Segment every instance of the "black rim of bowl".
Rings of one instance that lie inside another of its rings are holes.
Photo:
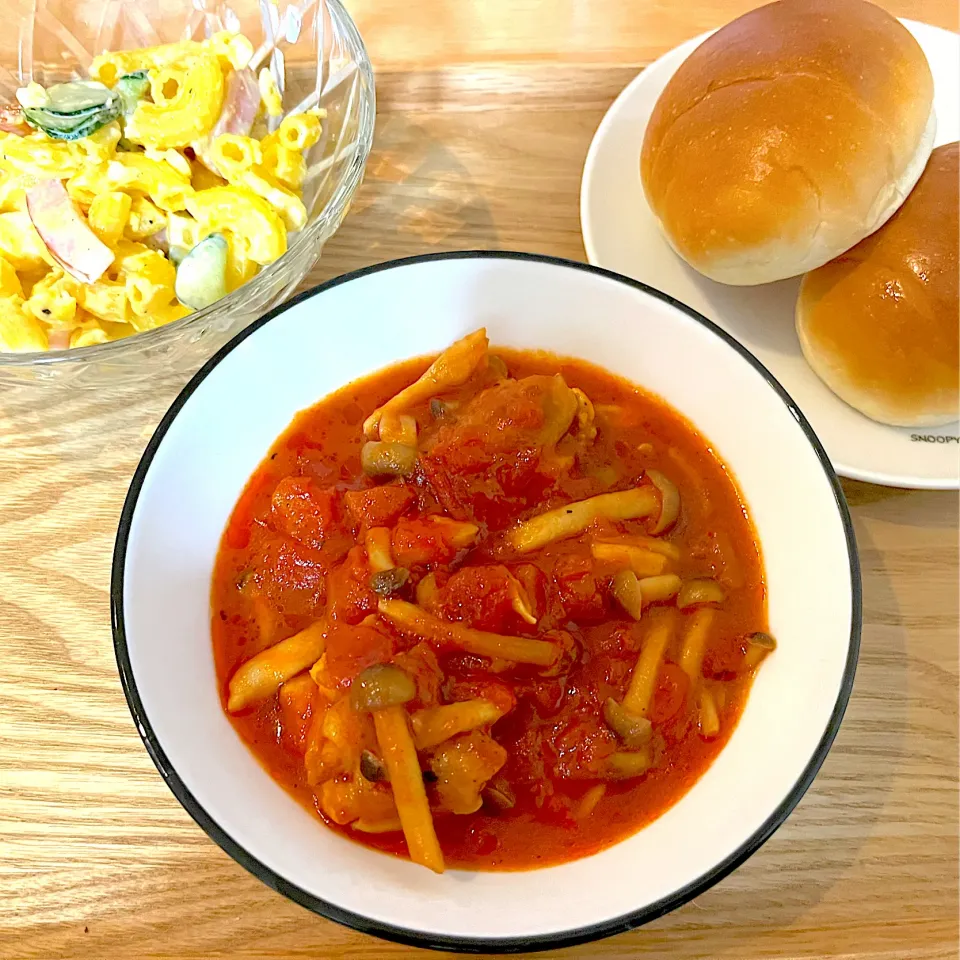
[[[303,292],[265,314],[235,336],[200,368],[178,395],[150,439],[135,472],[122,509],[112,562],[111,609],[115,652],[123,690],[132,716],[148,753],[176,798],[207,835],[237,862],[271,888],[321,916],[354,929],[407,945],[475,953],[507,953],[572,946],[634,929],[661,916],[700,895],[738,867],[766,842],[786,819],[812,783],[835,738],[851,694],[858,657],[862,618],[860,573],[857,548],[849,510],[837,476],[812,427],[774,376],[745,348],[715,324],[681,302],[645,284],[592,265],[544,255],[493,251],[465,251],[420,255],[381,263],[347,273]],[[633,287],[676,308],[711,331],[759,372],[795,418],[821,464],[831,488],[845,535],[849,560],[852,603],[850,640],[842,682],[828,725],[805,769],[788,794],[752,836],[716,866],[671,895],[622,916],[587,926],[548,934],[503,938],[485,938],[434,934],[384,923],[339,907],[296,886],[255,858],[216,823],[186,787],[161,747],[140,698],[127,647],[123,605],[125,563],[130,530],[143,482],[157,451],[171,425],[189,398],[215,367],[246,338],[285,311],[332,288],[370,274],[424,262],[462,259],[494,259],[537,262],[590,273]]]

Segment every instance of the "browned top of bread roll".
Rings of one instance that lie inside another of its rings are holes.
[[[716,32],[689,56],[666,86],[651,116],[641,153],[641,175],[648,201],[675,250],[700,272],[725,283],[752,284],[793,276],[823,264],[879,227],[900,204],[920,174],[931,148],[935,129],[932,77],[924,54],[910,33],[892,16],[865,0],[780,0],[749,12]]]
[[[818,375],[845,401],[877,421],[904,426],[932,426],[957,420],[960,401],[960,304],[958,300],[958,248],[960,244],[959,188],[960,156],[957,142],[935,149],[916,187],[896,214],[880,230],[843,255],[804,277],[797,306],[797,328],[804,354]]]

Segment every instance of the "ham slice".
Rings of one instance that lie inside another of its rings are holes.
[[[46,180],[34,185],[26,193],[27,211],[34,226],[54,261],[66,272],[79,281],[90,284],[96,282],[114,261],[114,252],[99,240],[90,228],[59,180]]]

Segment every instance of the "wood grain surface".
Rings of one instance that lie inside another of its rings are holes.
[[[430,954],[378,941],[322,920],[267,889],[210,842],[169,793],[140,743],[120,689],[111,642],[108,593],[111,552],[122,499],[144,444],[181,383],[163,379],[83,396],[69,391],[0,388],[0,958],[27,958],[394,958]],[[958,942],[958,508],[955,494],[889,489],[845,481],[863,565],[865,626],[854,694],[836,744],[809,793],[779,832],[739,870],[695,901],[636,932],[544,957],[905,960],[956,958]],[[312,272],[310,283],[393,256],[455,248],[515,248],[584,259],[578,220],[579,175],[592,133],[612,99],[646,62],[681,41],[746,9],[749,0],[632,0],[419,0],[356,0],[351,4],[379,69],[377,143],[353,211]],[[898,14],[956,27],[954,0],[902,0],[889,6]]]

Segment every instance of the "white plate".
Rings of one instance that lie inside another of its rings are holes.
[[[960,487],[960,440],[957,422],[938,428],[907,429],[884,426],[865,417],[836,397],[819,379],[804,361],[795,331],[794,310],[799,278],[756,287],[731,287],[708,280],[688,266],[668,246],[646,201],[639,176],[639,157],[647,123],[660,93],[679,66],[709,33],[681,45],[652,64],[624,89],[601,122],[587,155],[581,189],[581,224],[588,261],[652,285],[709,317],[739,340],[773,372],[809,419],[841,476],[892,486],[945,489]],[[960,128],[960,37],[950,32],[914,21],[902,20],[926,53],[934,78],[938,145],[959,139]]]
[[[307,292],[249,327],[202,368],[173,404],[148,445],[124,505],[114,559],[112,601],[117,658],[125,693],[147,748],[170,787],[192,816],[232,856],[273,888],[325,916],[399,941],[452,949],[502,951],[568,945],[624,930],[660,915],[708,888],[756,850],[786,817],[811,782],[833,740],[852,686],[860,632],[860,583],[853,533],[838,481],[810,427],[769,373],[739,345],[699,316],[636,283],[590,266],[526,255],[476,253],[430,256],[371,267]],[[348,382],[407,357],[433,353],[484,324],[494,344],[547,349],[593,361],[659,394],[700,428],[737,478],[763,548],[770,620],[779,647],[759,673],[736,730],[714,763],[678,803],[645,829],[594,856],[533,872],[432,872],[351,842],[328,829],[270,779],[233,729],[220,705],[210,639],[210,577],[221,533],[246,480],[296,413]],[[741,429],[743,409],[751,410],[751,430]]]

